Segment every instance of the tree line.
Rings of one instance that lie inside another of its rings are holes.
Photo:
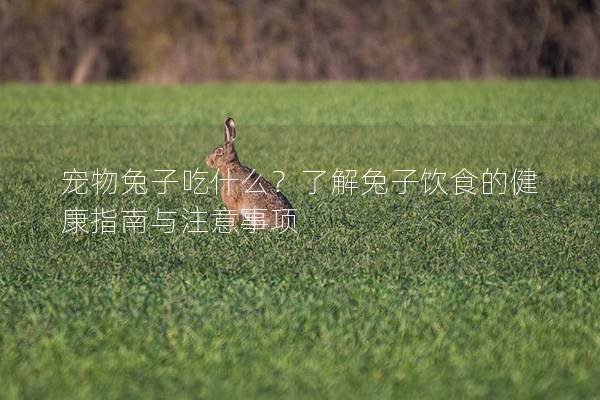
[[[542,76],[557,77],[582,76],[600,76],[600,0],[375,0],[371,1],[345,0],[314,1],[296,0],[0,0],[0,81],[57,82],[79,83],[112,80],[131,80],[160,83],[223,80],[349,80],[465,79]]]

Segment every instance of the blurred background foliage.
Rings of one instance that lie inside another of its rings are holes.
[[[565,77],[572,76],[596,77],[600,75],[600,0],[378,0],[372,1],[350,0],[308,1],[302,0],[229,0],[0,0],[0,81],[52,82],[67,81],[74,83],[113,80],[131,80],[160,83],[223,80],[347,80],[370,79],[397,80],[448,78],[464,79],[539,76]]]

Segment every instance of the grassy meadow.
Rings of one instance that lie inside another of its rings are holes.
[[[598,398],[600,389],[600,81],[538,81],[375,83],[209,84],[189,87],[110,85],[80,87],[9,85],[0,86],[0,398],[298,398]],[[147,195],[64,195],[63,171],[105,169],[122,174],[130,168],[143,170],[151,181],[155,169],[208,171],[203,158],[223,140],[222,121],[229,114],[236,119],[240,160],[277,182],[279,169],[287,174],[280,187],[297,210],[297,233],[256,232],[191,234],[178,231],[170,235],[149,228],[145,234],[62,234],[65,208],[148,209],[150,220],[156,207],[167,210],[222,208],[221,199],[213,193],[197,197],[176,185],[162,196],[152,185]],[[401,196],[391,192],[384,195],[332,194],[330,176],[337,169],[369,170],[382,170],[390,180],[396,169],[447,171],[446,191],[451,191],[450,177],[465,168],[479,177],[485,170],[529,168],[537,172],[537,194],[425,195],[418,185]],[[325,170],[315,195],[309,195],[313,177],[302,170]]]

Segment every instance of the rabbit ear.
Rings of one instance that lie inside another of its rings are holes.
[[[232,143],[235,141],[236,135],[236,129],[234,120],[230,117],[228,117],[225,121],[225,132],[224,130],[225,138],[225,142]]]

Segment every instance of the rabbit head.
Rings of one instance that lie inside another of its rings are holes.
[[[218,169],[227,164],[238,160],[236,151],[234,145],[236,134],[235,121],[229,116],[225,121],[225,131],[224,129],[225,142],[216,148],[207,156],[206,161],[208,166],[214,169]]]

